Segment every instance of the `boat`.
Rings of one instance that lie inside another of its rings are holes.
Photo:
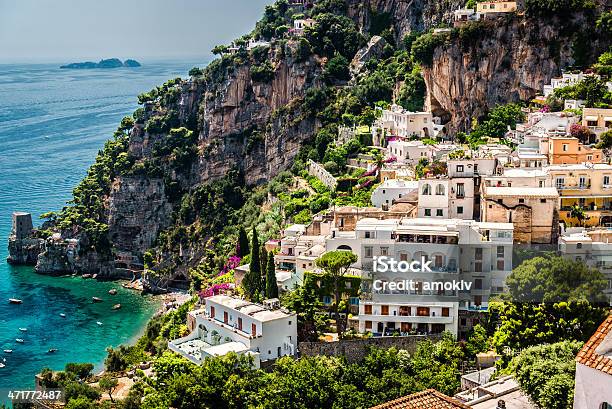
[[[11,349],[6,349],[2,351],[5,353],[11,353],[14,351]]]
[[[7,301],[9,301],[9,303],[14,304],[22,304],[23,301],[20,299],[11,298]]]
[[[82,277],[82,279],[88,279],[92,277],[92,275],[90,274],[84,274],[80,277]]]
[[[58,314],[61,316],[59,317],[65,318],[66,316],[66,314],[62,313]]]
[[[20,328],[18,329],[22,332],[26,332],[29,330],[26,328]]]
[[[107,292],[111,295],[115,295],[117,294],[117,290],[116,289],[112,289]]]
[[[92,301],[95,302],[102,302],[103,300],[101,298],[97,297],[92,297]]]
[[[98,321],[95,323],[100,326],[104,325],[103,324],[102,322]]]
[[[17,338],[15,341],[18,343],[24,343],[24,340],[20,338]]]
[[[59,350],[55,348],[52,348],[48,350],[48,353],[53,353]]]
[[[121,308],[121,304],[115,304],[112,308],[113,310],[117,310]]]
[[[2,363],[0,363],[0,368],[4,368],[6,365]]]

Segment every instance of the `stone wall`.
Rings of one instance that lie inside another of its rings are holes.
[[[363,339],[344,340],[335,342],[300,342],[298,345],[299,353],[301,357],[322,355],[327,356],[345,356],[348,362],[359,362],[363,360],[372,347],[387,349],[394,347],[413,353],[416,349],[417,344],[422,341],[429,339],[436,341],[440,339],[441,335],[410,335],[412,336],[394,337],[378,337]]]
[[[309,159],[308,164],[308,173],[312,176],[316,177],[326,186],[331,190],[335,190],[337,185],[337,181],[335,177],[325,169],[324,170],[323,166]]]

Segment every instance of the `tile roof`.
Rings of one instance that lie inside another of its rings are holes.
[[[584,345],[577,355],[576,360],[579,363],[602,372],[612,375],[612,356],[611,352],[612,336],[612,313],[599,327],[593,335]]]
[[[470,407],[433,389],[428,389],[426,390],[396,399],[371,408],[372,409],[468,409]]]

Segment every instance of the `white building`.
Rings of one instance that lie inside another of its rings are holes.
[[[394,200],[404,197],[409,194],[416,194],[418,187],[418,181],[410,181],[399,179],[390,179],[385,181],[374,189],[372,193],[371,200],[372,204],[376,207],[381,208],[384,206],[391,206]]]
[[[298,19],[294,20],[294,26],[292,32],[296,35],[303,35],[306,28],[314,26],[315,22],[315,20],[308,18],[310,19]]]
[[[589,75],[582,72],[577,73],[563,73],[561,78],[552,78],[550,84],[544,85],[543,89],[543,93],[546,98],[553,93],[556,89],[565,87],[567,86],[574,85],[583,80]]]
[[[585,230],[581,228],[569,228],[565,232],[559,239],[558,247],[559,251],[563,256],[576,261],[581,261],[591,267],[596,268],[602,272],[607,280],[607,287],[604,293],[609,297],[612,306],[612,231],[608,230]]]
[[[417,217],[450,218],[454,218],[470,220],[474,218],[474,212],[475,194],[476,192],[474,178],[469,176],[448,178],[446,177],[419,179],[418,202]]]
[[[413,141],[393,140],[388,143],[387,152],[387,156],[397,158],[397,162],[401,164],[409,163],[414,164],[418,163],[420,159],[425,159],[429,161],[433,160],[434,148],[432,145],[423,144],[421,141]]]
[[[281,290],[286,291],[291,290],[296,286],[302,285],[305,271],[315,271],[316,267],[314,262],[324,251],[325,240],[323,236],[317,235],[306,235],[306,226],[301,224],[296,224],[288,227],[284,230],[280,245],[280,251],[274,257],[275,261],[277,282]]]
[[[573,409],[590,409],[594,408],[603,409],[612,407],[612,315],[610,315],[599,327],[593,336],[587,341],[579,352],[576,358],[576,370],[574,396]]]
[[[403,138],[407,138],[413,136],[417,136],[421,138],[430,138],[434,137],[434,120],[431,112],[411,112],[404,109],[401,106],[393,104],[389,110],[382,110],[382,116],[374,124],[372,129],[374,145],[383,146],[385,137],[392,136],[397,136]]]
[[[297,318],[295,314],[277,308],[278,300],[268,306],[252,303],[236,297],[224,295],[217,295],[205,299],[205,307],[188,313],[188,325],[192,331],[189,335],[169,342],[168,345],[170,349],[195,363],[200,364],[208,357],[225,355],[230,352],[249,355],[253,357],[255,367],[259,367],[261,362],[272,360],[285,356],[295,356],[297,346]]]
[[[502,175],[489,176],[484,178],[484,186],[507,187],[545,187],[548,179],[548,175],[542,168],[504,168]]]
[[[480,13],[477,13],[475,9],[467,8],[462,9],[458,9],[453,12],[453,21],[455,27],[459,27],[464,24],[471,21],[478,21],[480,18]]]
[[[509,223],[479,223],[472,220],[421,218],[387,219],[383,220],[366,218],[358,221],[354,231],[341,231],[334,229],[326,242],[326,251],[342,249],[353,251],[359,258],[353,267],[362,270],[364,281],[358,316],[354,318],[361,332],[387,333],[396,331],[441,332],[446,330],[456,334],[464,329],[459,327],[459,311],[478,311],[486,306],[490,295],[505,291],[505,280],[512,268],[512,253],[513,225]],[[408,272],[384,273],[374,271],[374,257],[388,256],[398,261],[431,260],[431,272],[415,273]],[[424,289],[424,282],[444,282],[451,280],[461,280],[474,283],[470,291],[433,291]],[[412,279],[417,283],[415,290],[374,289],[375,280],[386,283]]]

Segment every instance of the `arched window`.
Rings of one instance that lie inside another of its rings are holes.
[[[431,185],[430,185],[427,183],[423,185],[422,191],[422,195],[431,195]]]
[[[350,246],[346,245],[340,245],[337,249],[337,250],[348,251],[352,251],[352,248]]]
[[[444,195],[445,193],[445,186],[442,184],[438,184],[436,187],[436,195]]]

